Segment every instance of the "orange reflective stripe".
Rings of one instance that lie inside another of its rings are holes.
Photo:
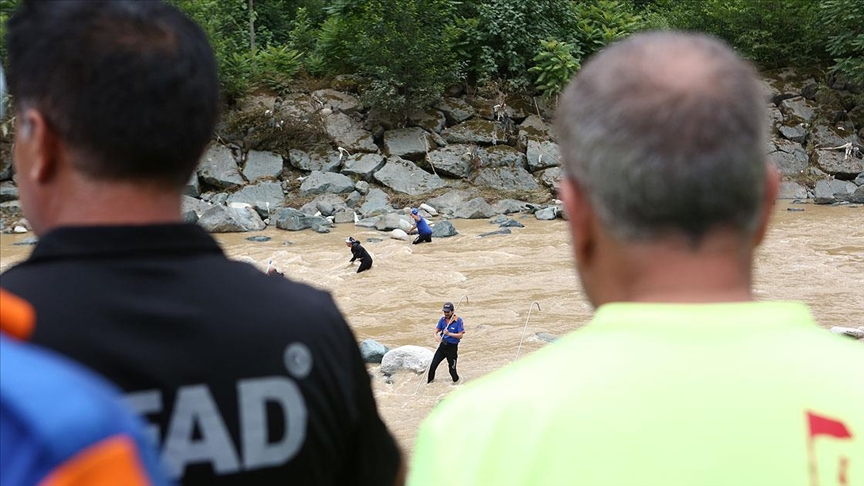
[[[32,332],[35,324],[35,312],[32,306],[26,301],[0,288],[0,329],[13,337],[24,340],[28,339]]]
[[[103,440],[96,444],[80,452],[55,469],[41,482],[39,486],[114,486],[118,485],[131,486],[142,486],[151,484],[139,460],[135,443],[127,436],[114,436]]]

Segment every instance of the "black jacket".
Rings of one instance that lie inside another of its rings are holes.
[[[352,242],[351,251],[353,256],[350,262],[353,262],[358,259],[362,262],[369,261],[371,264],[372,259],[368,252],[361,245],[359,241]]]

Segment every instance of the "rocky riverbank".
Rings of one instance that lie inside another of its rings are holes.
[[[363,108],[357,96],[358,86],[347,78],[337,79],[330,88],[275,97],[261,95],[250,97],[225,117],[186,189],[183,204],[185,217],[213,232],[259,231],[269,225],[289,231],[308,229],[326,233],[333,224],[354,224],[384,231],[404,230],[411,226],[404,207],[422,207],[427,216],[440,219],[483,218],[519,212],[532,213],[539,220],[564,216],[554,194],[562,174],[559,151],[550,122],[553,109],[539,98],[450,91],[436,106],[397,118]],[[810,200],[818,204],[864,203],[864,95],[840,83],[826,84],[788,69],[766,75],[764,86],[772,134],[765,151],[784,175],[780,198]],[[27,231],[28,224],[21,216],[6,137],[0,169],[0,231]],[[452,225],[439,225],[438,237],[456,233]]]

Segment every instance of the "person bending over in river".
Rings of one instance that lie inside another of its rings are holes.
[[[412,209],[410,214],[414,222],[408,232],[409,234],[416,228],[418,232],[418,237],[413,242],[413,244],[417,244],[425,242],[432,242],[432,230],[425,219],[419,213],[417,208]]]
[[[755,250],[764,238],[779,184],[778,172],[765,156],[766,106],[756,70],[724,43],[703,35],[659,31],[634,35],[593,55],[568,85],[558,107],[556,128],[566,175],[561,182],[561,198],[567,211],[575,265],[587,298],[596,309],[594,319],[569,336],[475,382],[456,396],[446,398],[420,427],[408,484],[657,485],[671,486],[714,485],[864,484],[864,380],[850,380],[840,370],[862,370],[864,346],[819,329],[806,305],[793,302],[756,302],[752,287]],[[458,454],[458,466],[450,467],[445,454]]]
[[[363,248],[360,242],[352,237],[349,237],[346,241],[346,245],[350,248],[352,255],[349,265],[359,259],[360,263],[356,273],[360,273],[371,268],[373,260],[367,250]]]

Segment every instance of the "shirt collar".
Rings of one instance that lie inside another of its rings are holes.
[[[177,223],[170,224],[131,226],[73,226],[56,228],[40,238],[28,261],[40,261],[59,258],[87,258],[129,255],[134,254],[165,254],[215,252],[223,253],[218,244],[203,228],[194,224]]]

